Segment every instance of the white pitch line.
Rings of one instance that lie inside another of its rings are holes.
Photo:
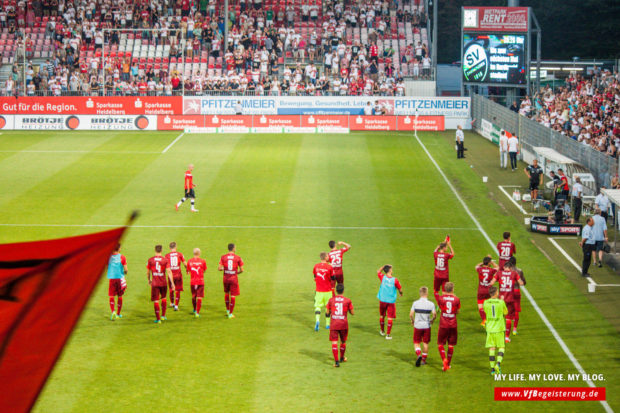
[[[176,138],[161,152],[162,154],[167,152],[174,144],[184,136],[184,132],[183,132]]]
[[[525,286],[521,286],[521,290],[526,296],[537,313],[574,366],[580,374],[585,375],[586,373],[584,369],[568,347],[555,328],[551,323]],[[422,142],[416,134],[414,136],[451,190],[454,194],[478,229],[487,241],[494,251],[496,246],[481,225],[445,174]],[[599,401],[607,413],[613,413],[613,410],[606,401]],[[592,388],[597,386],[589,379],[585,382]]]
[[[498,185],[498,187],[508,198],[524,215],[531,215],[531,214],[524,210],[508,193],[501,185]]]
[[[49,153],[53,154],[62,153],[90,153],[95,154],[99,153],[106,154],[158,154],[162,152],[134,151],[109,151],[87,150],[0,150],[0,153]]]
[[[549,240],[567,259],[581,274],[581,267],[570,256],[555,240],[555,238],[549,238]],[[589,283],[594,285],[598,287],[620,287],[620,284],[600,284],[598,283],[590,277],[586,277]]]
[[[201,225],[132,225],[131,228],[178,228],[211,229],[297,229],[320,230],[331,230],[335,229],[340,230],[437,230],[448,231],[452,230],[477,231],[477,228],[457,227],[395,227],[373,226],[336,226],[332,227],[324,226],[261,226],[255,225],[239,226],[213,225],[209,226]],[[85,227],[110,228],[122,226],[122,224],[111,225],[103,224],[22,224],[0,223],[0,226],[7,227]]]

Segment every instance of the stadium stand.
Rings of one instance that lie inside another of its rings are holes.
[[[578,141],[585,145],[614,157],[618,157],[618,152],[620,148],[620,74],[607,71],[598,71],[589,79],[579,75],[568,77],[565,86],[554,89],[548,86],[540,90],[533,98],[533,102],[528,97],[521,102],[519,113],[525,116],[532,117],[538,122]]]
[[[4,0],[0,15],[1,95],[155,95],[228,93],[253,95],[277,94],[401,95],[405,93],[404,78],[427,79],[431,77],[431,66],[424,0],[397,2],[374,0],[358,2],[344,0],[231,0],[229,6],[229,50],[224,50],[223,0],[200,0],[193,4],[188,0],[154,2],[97,0]]]

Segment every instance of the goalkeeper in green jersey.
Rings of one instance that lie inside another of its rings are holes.
[[[486,347],[489,348],[489,358],[491,369],[491,374],[501,374],[500,364],[502,363],[505,347],[505,340],[504,336],[505,328],[505,316],[508,312],[506,304],[503,300],[499,299],[499,289],[495,286],[491,286],[489,289],[490,298],[484,301],[483,308],[486,315],[486,323],[485,327],[487,332]],[[496,355],[496,348],[497,350],[497,358]]]

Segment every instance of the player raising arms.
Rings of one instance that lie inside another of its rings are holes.
[[[314,305],[315,309],[315,331],[319,331],[321,308],[326,306],[329,301],[333,296],[332,282],[333,280],[333,269],[329,262],[329,255],[325,252],[320,252],[320,262],[314,266],[313,271],[314,280],[316,285],[315,296],[315,301]],[[328,316],[326,310],[326,329],[330,329],[330,317]]]
[[[451,362],[454,350],[454,346],[457,345],[457,338],[458,334],[457,327],[457,315],[460,309],[460,299],[454,295],[454,285],[451,281],[444,284],[444,294],[440,296],[436,293],[435,296],[441,313],[440,320],[440,324],[438,334],[438,349],[443,362],[443,372],[451,368]],[[448,351],[446,357],[445,345],[446,341],[448,344]]]
[[[121,245],[118,243],[115,249],[109,259],[107,272],[107,276],[109,280],[109,301],[111,312],[111,316],[110,318],[113,322],[117,317],[122,319],[121,311],[123,300],[123,295],[126,288],[125,276],[128,268],[126,258],[120,254]],[[115,311],[115,296],[118,296],[118,304],[117,311]]]
[[[180,299],[180,295],[183,290],[183,280],[181,266],[182,263],[187,272],[187,266],[183,254],[176,250],[176,242],[172,242],[169,244],[170,252],[165,256],[172,274],[172,278],[174,283],[174,290],[169,283],[170,293],[170,306],[174,308],[177,312]]]
[[[523,282],[518,274],[514,269],[511,262],[507,261],[503,268],[499,271],[491,282],[492,286],[497,280],[499,283],[499,290],[500,298],[505,301],[508,312],[506,316],[505,335],[505,342],[511,342],[510,338],[511,322],[515,317],[514,292],[515,284],[523,285]]]
[[[481,325],[484,326],[486,321],[485,312],[483,309],[483,304],[486,299],[490,298],[489,293],[489,289],[490,283],[493,279],[499,267],[492,259],[490,255],[484,258],[482,262],[476,265],[476,270],[478,274],[479,281],[478,285],[477,302],[481,319],[482,320]]]
[[[397,291],[402,296],[403,294],[401,285],[398,279],[392,276],[392,265],[385,265],[378,269],[377,275],[381,282],[379,291],[377,297],[380,301],[380,305],[379,309],[380,313],[380,332],[381,336],[385,335],[386,339],[390,340],[392,339],[391,332],[394,318],[396,318],[396,313],[395,304],[397,297]],[[385,332],[385,320],[386,314],[388,319],[387,336]]]
[[[190,286],[192,297],[193,310],[195,317],[200,317],[200,312],[202,301],[204,297],[204,272],[206,271],[207,267],[206,261],[200,257],[201,252],[199,248],[195,248],[193,251],[193,258],[188,260],[186,270],[189,275],[190,273]]]
[[[448,261],[454,257],[454,251],[449,236],[447,236],[445,241],[438,245],[434,252],[435,267],[434,274],[434,291],[435,295],[443,288],[445,283],[449,281],[449,263]],[[445,252],[449,249],[450,252]]]
[[[516,249],[515,245],[511,241],[511,232],[503,232],[503,241],[501,241],[497,244],[497,248],[499,256],[499,268],[503,269],[506,262],[516,253]]]
[[[503,359],[505,349],[504,332],[504,318],[508,312],[505,302],[499,298],[499,291],[496,286],[490,286],[489,291],[490,298],[485,300],[483,304],[487,322],[485,326],[487,334],[486,346],[489,350],[489,360],[491,368],[491,374],[501,374],[500,365]],[[496,348],[498,350],[497,359],[495,355]]]
[[[233,312],[236,300],[236,296],[240,295],[240,292],[238,280],[238,274],[242,274],[244,264],[243,260],[236,253],[236,247],[234,243],[229,243],[228,248],[229,252],[221,257],[218,267],[218,271],[223,271],[223,283],[225,295],[225,301],[228,318],[234,318]]]
[[[436,317],[435,305],[430,301],[428,299],[428,287],[421,287],[419,291],[420,297],[418,300],[414,301],[411,309],[410,316],[411,321],[414,327],[413,339],[415,351],[417,358],[415,365],[419,368],[421,364],[426,364],[426,361],[428,353],[428,345],[430,341],[431,331],[431,325]],[[420,343],[423,343],[423,349],[422,351]]]
[[[178,203],[176,204],[175,208],[177,212],[181,205],[185,202],[187,198],[191,198],[191,212],[199,212],[195,207],[195,193],[194,189],[196,186],[193,182],[193,177],[192,173],[194,166],[193,164],[189,164],[188,169],[185,173],[184,184],[184,195]]]
[[[339,367],[341,362],[346,362],[347,358],[345,357],[346,345],[348,334],[348,326],[347,313],[354,315],[353,306],[351,300],[343,296],[344,286],[341,282],[336,288],[336,296],[329,299],[326,309],[327,312],[326,317],[331,320],[331,325],[329,338],[332,343],[332,351],[335,362],[334,367]],[[338,341],[340,338],[340,354],[338,354]]]
[[[517,335],[517,328],[519,321],[519,314],[521,311],[521,294],[520,283],[515,283],[513,292],[515,312],[514,317],[514,321],[512,333],[513,335]],[[515,271],[519,276],[525,287],[526,284],[526,280],[521,269],[516,266],[516,257],[512,256],[509,261],[513,267]]]
[[[329,241],[329,247],[332,249],[329,253],[329,260],[331,265],[333,269],[333,274],[335,278],[335,282],[339,284],[343,284],[343,271],[342,267],[343,263],[343,257],[344,253],[348,251],[351,247],[350,245],[342,241],[337,242],[333,241]],[[338,248],[338,246],[345,246],[342,248]]]
[[[154,308],[156,317],[155,323],[161,323],[161,319],[166,320],[166,304],[167,287],[166,276],[173,290],[174,286],[171,272],[168,266],[168,263],[165,257],[161,254],[163,249],[161,245],[155,245],[155,255],[148,260],[147,267],[147,277],[149,284],[151,287],[151,300],[154,304]],[[161,317],[160,314],[160,299],[161,301]]]

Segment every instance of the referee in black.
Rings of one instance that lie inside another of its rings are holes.
[[[534,159],[532,164],[527,166],[524,170],[529,179],[529,188],[531,196],[531,201],[534,202],[538,199],[538,191],[539,185],[543,185],[543,172],[542,168],[538,164],[537,159]]]
[[[583,253],[582,270],[582,277],[590,277],[590,274],[587,273],[591,263],[592,253],[595,247],[595,238],[593,228],[594,222],[592,217],[589,217],[587,220],[582,232],[580,244],[582,248]]]

